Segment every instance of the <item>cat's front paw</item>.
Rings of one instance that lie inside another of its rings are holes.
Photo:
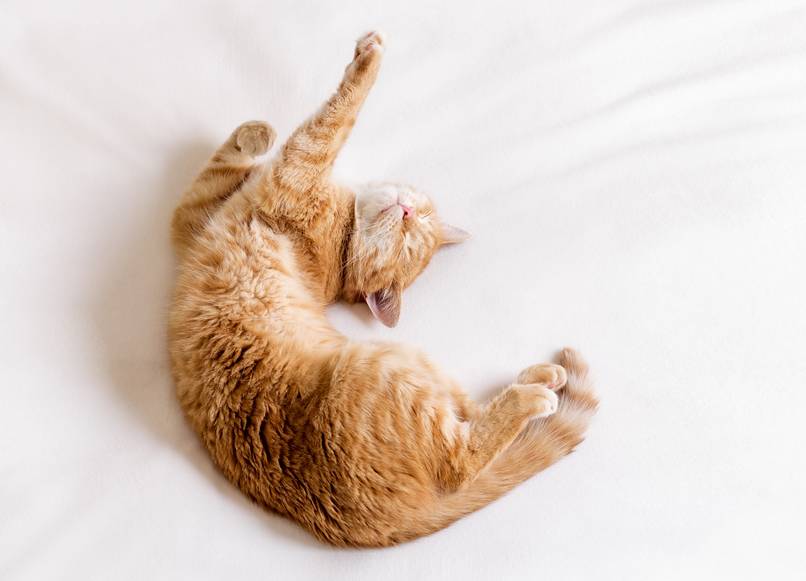
[[[373,51],[383,52],[384,44],[384,38],[382,33],[378,31],[372,31],[360,37],[356,42],[356,45],[354,59],[358,59],[363,54]]]
[[[367,73],[372,73],[369,78],[374,78],[374,74],[378,70],[384,49],[384,40],[383,36],[380,32],[374,31],[368,33],[357,40],[353,60],[347,67],[347,74],[355,76],[356,80],[367,77]]]
[[[244,123],[237,128],[234,133],[236,149],[244,154],[252,156],[257,156],[265,154],[273,143],[277,134],[272,127],[267,123],[263,121],[250,121]]]

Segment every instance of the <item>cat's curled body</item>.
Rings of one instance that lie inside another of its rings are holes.
[[[335,300],[366,300],[376,317],[389,326],[397,322],[401,291],[413,281],[441,244],[459,241],[464,233],[439,221],[428,198],[408,187],[375,183],[355,192],[329,182],[330,169],[378,72],[384,46],[380,34],[370,33],[358,41],[355,54],[335,95],[289,138],[276,158],[265,166],[254,159],[271,148],[275,132],[263,122],[243,123],[216,153],[185,194],[173,219],[173,238],[179,259],[179,273],[171,315],[169,337],[173,372],[181,405],[221,471],[241,490],[263,506],[296,520],[321,539],[337,545],[385,546],[433,532],[488,503],[564,455],[580,442],[598,403],[587,380],[585,364],[573,350],[563,350],[558,364],[535,365],[523,371],[515,382],[485,406],[474,403],[421,353],[395,344],[350,342],[325,319],[324,307]]]

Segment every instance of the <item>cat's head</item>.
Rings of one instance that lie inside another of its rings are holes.
[[[420,274],[440,246],[466,240],[470,235],[463,230],[447,224],[439,219],[430,198],[408,186],[384,182],[370,183],[356,192],[355,205],[355,224],[346,259],[344,296],[351,301],[365,300],[374,316],[387,326],[395,326],[399,317],[402,291]]]

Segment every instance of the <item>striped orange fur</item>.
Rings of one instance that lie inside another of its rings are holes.
[[[224,475],[260,505],[295,520],[322,540],[336,545],[386,546],[431,533],[490,502],[572,450],[580,442],[597,405],[584,362],[570,348],[563,351],[558,364],[531,366],[486,406],[475,403],[420,352],[397,344],[352,342],[335,330],[325,317],[324,307],[335,300],[367,301],[375,316],[389,326],[397,323],[403,290],[416,278],[442,244],[461,241],[467,234],[441,221],[430,199],[411,187],[377,182],[354,191],[331,183],[330,170],[377,75],[384,48],[382,37],[373,32],[361,38],[336,92],[319,111],[294,132],[270,164],[257,161],[274,143],[275,133],[266,122],[247,122],[234,131],[185,193],[174,215],[172,232],[180,267],[170,319],[170,350],[178,397],[188,418]]]

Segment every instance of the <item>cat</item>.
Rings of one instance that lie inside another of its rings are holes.
[[[257,160],[272,147],[276,133],[266,122],[254,121],[240,125],[214,155],[183,196],[172,220],[172,238],[178,257],[178,275],[168,328],[171,361],[179,402],[222,474],[252,499],[269,510],[294,519],[321,540],[339,546],[387,546],[432,533],[492,501],[569,452],[580,442],[597,405],[582,358],[572,349],[562,350],[558,364],[531,365],[486,406],[475,403],[419,351],[392,343],[351,341],[335,330],[325,317],[325,306],[337,300],[366,301],[373,315],[388,327],[398,322],[402,294],[442,245],[464,241],[468,233],[441,220],[429,198],[411,186],[374,182],[353,190],[331,183],[330,170],[378,73],[385,45],[380,33],[369,33],[357,41],[354,55],[335,94],[307,121],[296,129],[270,164]]]

